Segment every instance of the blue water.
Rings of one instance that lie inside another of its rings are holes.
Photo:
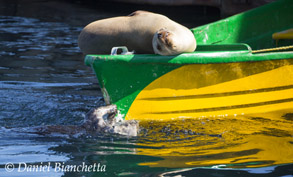
[[[36,19],[18,17],[0,16],[0,176],[204,176],[213,176],[217,177],[226,176],[232,177],[237,176],[275,176],[286,177],[293,176],[293,149],[292,110],[288,110],[284,115],[275,114],[277,121],[273,121],[270,117],[247,117],[243,116],[239,118],[207,120],[209,119],[186,120],[165,123],[159,122],[141,123],[141,130],[138,137],[128,137],[115,135],[71,137],[57,134],[49,135],[41,135],[29,133],[32,127],[43,125],[76,125],[81,124],[87,111],[104,104],[101,92],[94,74],[83,62],[83,57],[77,46],[77,36],[82,28],[67,25],[63,23],[43,22]]]

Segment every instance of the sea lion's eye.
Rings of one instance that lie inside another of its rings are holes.
[[[158,33],[158,38],[161,38],[162,37],[162,33]]]

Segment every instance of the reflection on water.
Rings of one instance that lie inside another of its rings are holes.
[[[293,110],[256,115],[247,115],[209,119],[184,120],[169,122],[140,122],[141,129],[139,137],[107,136],[72,138],[58,136],[44,136],[27,133],[31,126],[59,124],[65,125],[81,123],[85,114],[89,109],[104,104],[99,89],[96,79],[91,69],[83,65],[83,57],[78,50],[76,40],[81,27],[72,27],[62,23],[42,22],[34,19],[15,17],[0,16],[0,172],[0,176],[60,176],[64,174],[68,176],[100,176],[104,175],[113,176],[174,176],[178,175],[187,176],[285,176],[292,175],[293,143],[292,117]],[[25,162],[30,165],[38,165],[50,162],[64,162],[64,164],[89,164],[100,163],[106,166],[106,172],[100,173],[87,173],[54,172],[54,168],[52,164],[50,172],[44,172],[34,173],[30,172],[22,173],[15,171],[8,173],[5,169],[5,165],[8,161],[16,165],[21,162]]]
[[[279,112],[278,115],[274,113],[259,115],[254,115],[258,117],[243,116],[208,119],[194,120],[189,119],[172,122],[168,124],[160,122],[144,123],[150,127],[146,129],[147,134],[154,138],[148,146],[161,150],[155,151],[149,149],[140,148],[139,153],[152,156],[163,157],[161,161],[140,164],[142,165],[172,167],[212,166],[222,164],[222,167],[235,168],[258,167],[271,165],[292,163],[293,153],[292,136],[293,132],[292,127],[292,120],[287,120],[279,115],[285,115]],[[140,145],[146,145],[145,141]]]

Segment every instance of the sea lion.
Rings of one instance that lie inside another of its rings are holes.
[[[137,11],[127,16],[116,17],[95,21],[86,26],[81,32],[78,39],[78,46],[84,54],[109,54],[112,48],[118,46],[126,46],[130,51],[134,50],[137,54],[152,54],[154,53],[162,55],[176,55],[185,52],[193,52],[196,48],[196,41],[191,31],[187,28],[175,22],[163,15],[145,11]]]
[[[107,133],[111,133],[130,136],[137,136],[139,128],[139,125],[137,121],[133,120],[125,120],[115,117],[117,113],[117,106],[115,105],[110,105],[102,107],[94,109],[93,109],[86,114],[85,122],[84,123],[81,127],[85,128],[86,131],[90,132]]]
[[[91,110],[86,114],[84,122],[82,125],[56,125],[42,126],[25,128],[21,128],[17,129],[17,128],[12,129],[13,131],[23,133],[27,133],[43,135],[49,135],[53,136],[55,135],[59,136],[60,135],[72,137],[78,137],[84,135],[92,135],[92,136],[104,134],[116,134],[130,136],[137,136],[139,129],[139,123],[134,120],[124,120],[114,117],[117,113],[117,109],[116,105],[107,105],[109,106],[104,106],[97,108]]]

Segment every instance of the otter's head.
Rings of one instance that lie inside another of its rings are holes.
[[[152,41],[153,49],[156,54],[165,55],[173,55],[180,54],[177,49],[178,47],[177,45],[178,43],[176,39],[176,35],[167,29],[166,28],[162,28],[155,33]]]

